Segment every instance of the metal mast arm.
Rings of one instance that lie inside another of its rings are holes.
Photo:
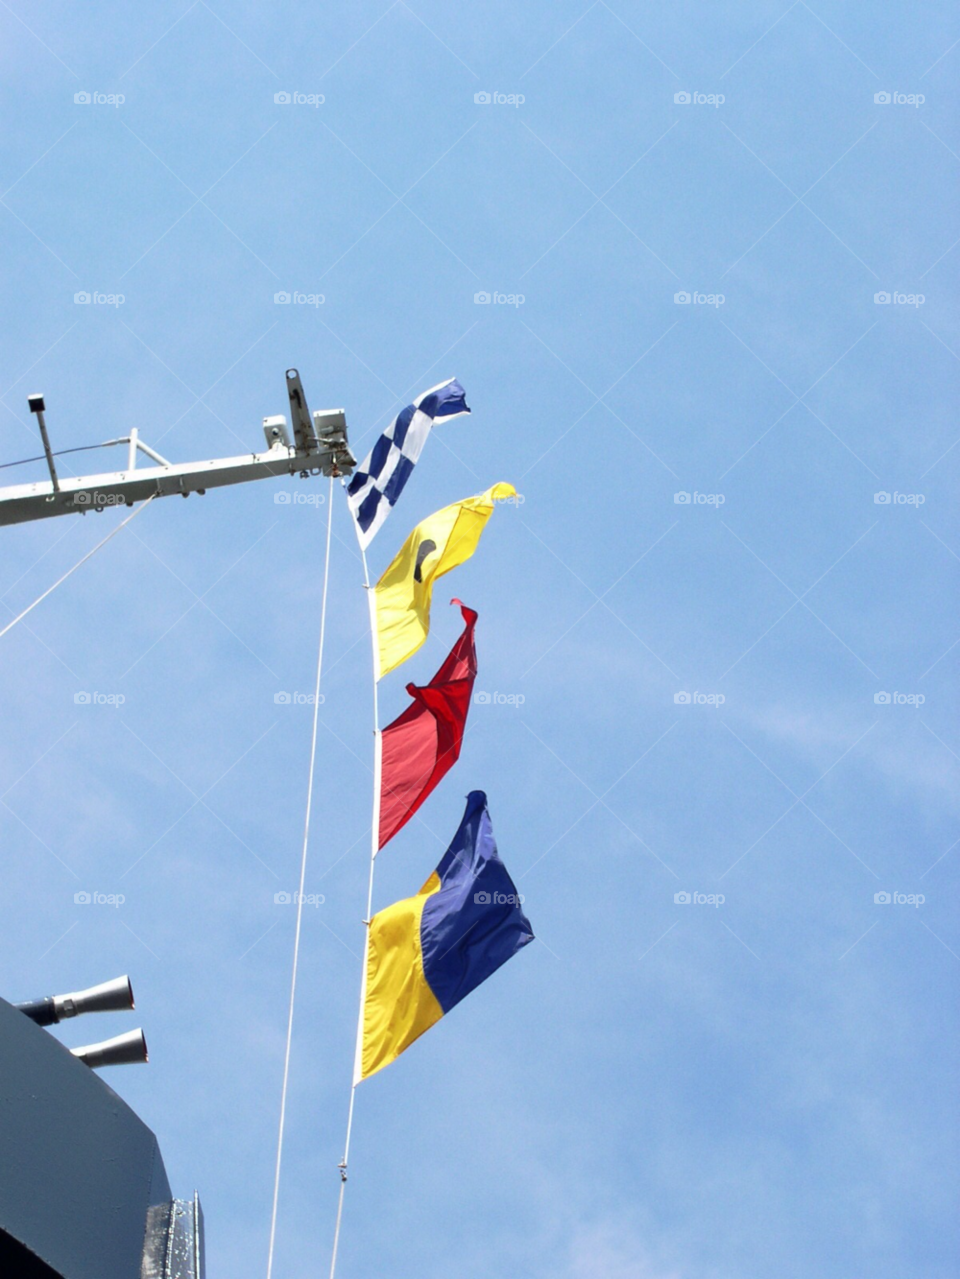
[[[129,436],[110,442],[128,446],[127,469],[88,476],[61,479],[57,475],[43,417],[43,396],[29,396],[31,410],[37,414],[51,478],[47,481],[0,488],[0,526],[73,513],[84,513],[175,494],[185,496],[224,486],[284,475],[337,477],[351,474],[356,464],[347,442],[345,417],[342,409],[318,411],[309,415],[296,369],[287,373],[296,445],[290,446],[284,416],[263,418],[263,427],[268,446],[267,451],[234,457],[183,463],[170,463],[141,440],[137,428],[132,428]],[[137,450],[147,455],[156,465],[137,468]]]

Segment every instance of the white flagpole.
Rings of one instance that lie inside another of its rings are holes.
[[[375,864],[379,841],[381,771],[381,739],[378,704],[379,650],[375,594],[371,587],[365,550],[361,541],[360,546],[370,617],[372,656],[373,695],[374,769],[369,872],[366,912],[364,918],[365,936],[353,1077],[349,1103],[344,1152],[339,1168],[341,1180],[330,1273],[330,1279],[334,1279],[337,1259],[357,1086],[361,1076],[363,1023],[374,879]]]

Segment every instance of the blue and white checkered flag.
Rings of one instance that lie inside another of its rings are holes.
[[[379,438],[370,454],[357,468],[347,488],[348,503],[355,518],[361,547],[365,550],[397,501],[419,457],[431,428],[437,420],[469,413],[464,390],[456,379],[451,379],[423,393],[400,413]]]

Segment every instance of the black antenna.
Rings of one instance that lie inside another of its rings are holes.
[[[28,396],[28,405],[31,412],[36,414],[40,431],[45,454],[51,477],[54,494],[60,494],[60,488],[44,418],[45,406],[43,394],[33,394]]]

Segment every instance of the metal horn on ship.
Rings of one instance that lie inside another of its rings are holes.
[[[120,1064],[130,1064],[147,1063],[148,1057],[146,1041],[142,1029],[137,1029],[119,1036],[97,1043],[71,1049],[72,1054],[91,1068],[96,1068]]]
[[[111,1011],[126,1011],[134,1009],[134,997],[129,977],[125,975],[100,984],[67,994],[50,996],[16,1004],[15,1007],[40,1026],[48,1026],[81,1014]]]

